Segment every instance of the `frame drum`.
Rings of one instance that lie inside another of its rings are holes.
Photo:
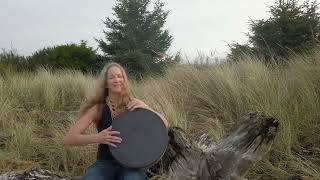
[[[113,120],[112,125],[112,129],[120,132],[120,137],[122,138],[122,142],[119,144],[117,144],[117,148],[109,146],[110,151],[113,157],[121,164],[126,167],[133,168],[146,168],[151,166],[159,160],[165,152],[168,145],[168,139],[167,129],[165,125],[159,116],[153,112],[146,109],[140,108],[133,111],[126,111],[120,114],[117,118]]]

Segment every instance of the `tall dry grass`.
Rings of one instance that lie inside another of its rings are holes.
[[[10,135],[10,141],[8,141],[4,150],[0,150],[0,167],[1,171],[6,171],[16,169],[24,169],[36,166],[43,166],[57,172],[62,171],[66,175],[78,174],[83,172],[84,166],[93,160],[94,147],[88,148],[75,148],[71,150],[63,146],[62,141],[63,137],[70,126],[76,119],[77,115],[77,111],[81,102],[93,87],[93,81],[92,77],[83,75],[82,73],[74,71],[66,71],[53,73],[44,69],[32,74],[30,73],[19,74],[13,73],[6,74],[0,78],[0,131]]]
[[[286,179],[291,176],[298,174],[308,179],[320,179],[320,137],[318,133],[320,129],[320,53],[312,56],[302,56],[293,58],[287,65],[279,65],[275,63],[267,65],[254,58],[247,57],[246,60],[231,64],[210,65],[206,64],[190,65],[180,65],[170,68],[164,77],[146,80],[142,83],[134,85],[134,93],[151,104],[154,108],[163,113],[169,118],[171,124],[181,126],[187,130],[189,134],[196,137],[203,133],[209,133],[217,142],[225,135],[229,128],[235,124],[235,120],[252,111],[264,111],[278,119],[281,125],[279,134],[269,155],[252,170],[248,176],[252,179]]]
[[[264,111],[278,119],[281,125],[279,134],[271,151],[265,159],[257,164],[249,174],[250,179],[285,179],[291,175],[298,174],[309,179],[320,179],[320,138],[318,134],[320,127],[320,53],[312,56],[305,56],[295,57],[288,65],[281,65],[271,64],[267,66],[256,59],[248,57],[243,61],[237,63],[216,65],[204,64],[193,65],[189,64],[178,65],[169,68],[163,77],[149,78],[142,81],[132,83],[132,90],[135,96],[147,102],[150,106],[164,114],[170,122],[171,126],[179,126],[185,129],[193,138],[203,133],[209,133],[217,143],[225,135],[229,128],[235,124],[235,120],[251,111]],[[93,76],[86,76],[76,71],[53,72],[41,70],[34,74],[12,74],[3,76],[0,80],[0,130],[12,135],[4,150],[0,150],[0,169],[4,171],[15,169],[23,169],[35,166],[41,166],[64,175],[71,176],[81,175],[86,167],[94,160],[96,147],[92,146],[76,148],[67,148],[62,145],[62,140],[65,133],[76,119],[76,115],[80,104],[91,91],[94,85]],[[88,131],[93,132],[94,126]]]

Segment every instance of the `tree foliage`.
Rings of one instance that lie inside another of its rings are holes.
[[[69,44],[56,46],[54,47],[44,48],[34,53],[29,59],[29,64],[36,67],[41,66],[49,67],[55,69],[66,68],[70,68],[80,70],[86,72],[98,71],[101,65],[105,60],[97,54],[95,50],[88,46],[84,40],[79,44]]]
[[[283,58],[287,58],[292,54],[299,54],[309,50],[319,43],[320,37],[320,17],[318,11],[318,4],[315,0],[314,2],[306,1],[301,4],[299,4],[297,0],[280,0],[274,4],[276,5],[270,6],[270,17],[267,19],[252,21],[251,24],[250,33],[248,33],[249,41],[248,46],[238,46],[232,49],[229,57],[233,58],[238,57],[236,52],[247,51],[253,52],[257,55],[263,57],[266,61],[277,57]]]
[[[242,57],[247,55],[252,56],[256,55],[255,51],[254,50],[250,45],[251,44],[244,44],[234,43],[229,46],[231,52],[232,53],[228,54],[228,58],[234,60],[234,61],[238,61]]]
[[[170,46],[172,41],[172,37],[167,29],[165,29],[164,25],[169,12],[164,10],[164,2],[156,1],[151,9],[151,0],[117,0],[117,4],[113,7],[114,14],[114,18],[107,17],[104,23],[107,29],[108,30],[104,30],[105,40],[102,39],[98,40],[99,46],[106,56],[114,61],[119,63],[126,67],[132,75],[142,75],[150,72],[155,73],[160,72],[166,64],[174,62],[170,57],[166,56],[165,52],[167,51]]]

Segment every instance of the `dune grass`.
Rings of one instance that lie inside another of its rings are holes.
[[[179,126],[185,129],[192,137],[196,137],[203,133],[209,133],[217,143],[227,132],[229,128],[234,125],[236,119],[252,111],[264,111],[278,119],[280,123],[280,131],[269,154],[251,170],[247,177],[251,179],[285,179],[292,175],[298,174],[308,179],[320,179],[320,117],[320,54],[295,57],[286,65],[265,64],[254,58],[248,57],[243,61],[230,64],[226,63],[217,65],[207,64],[181,64],[169,68],[164,76],[160,77],[144,79],[143,81],[132,83],[132,91],[135,96],[145,101],[152,107],[166,116],[172,126]],[[4,171],[16,169],[21,170],[36,166],[40,166],[67,176],[80,176],[84,170],[95,158],[96,145],[71,148],[63,147],[62,140],[67,130],[77,118],[77,112],[80,104],[93,89],[94,81],[92,76],[73,71],[51,72],[43,69],[33,74],[5,74],[0,79],[0,130],[11,135],[11,139],[6,143],[6,148],[0,151],[0,170]],[[94,127],[91,127],[88,133],[95,132]]]

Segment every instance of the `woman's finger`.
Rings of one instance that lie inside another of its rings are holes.
[[[104,144],[112,143],[116,143],[120,144],[122,141],[123,140],[115,139],[108,137],[109,138],[104,138],[103,140]]]
[[[120,132],[118,131],[109,131],[108,134],[109,135],[113,136],[116,135],[120,135]]]
[[[130,109],[133,110],[139,108],[144,108],[146,106],[143,104],[137,104]]]
[[[100,133],[107,133],[112,132],[112,126],[109,126],[109,127],[101,131]]]
[[[129,111],[133,109],[132,108],[136,106],[138,104],[135,102],[131,102],[133,103],[128,104],[127,108]]]
[[[108,142],[120,144],[123,142],[120,140],[111,140]]]
[[[132,100],[131,103],[130,101],[127,105],[127,108],[131,107],[134,103]]]
[[[132,110],[136,109],[136,105],[132,106],[127,109],[130,111],[134,111]]]
[[[144,104],[138,104],[140,105],[136,105],[132,107],[130,111],[133,111],[134,109],[141,108],[148,109],[148,106]]]
[[[108,136],[104,137],[105,140],[110,141],[117,140],[115,141],[120,141],[121,143],[122,139],[123,138],[116,136]]]
[[[110,126],[106,129],[105,130],[107,131],[111,131],[112,130],[112,126]]]
[[[111,136],[107,138],[111,139],[109,140],[113,140],[122,141],[122,138],[115,136]]]
[[[120,132],[118,131],[111,131],[104,129],[106,130],[101,131],[100,133],[104,136],[111,136],[115,135],[119,136],[120,134]]]
[[[115,144],[111,143],[105,143],[112,146],[116,148],[117,146]]]

